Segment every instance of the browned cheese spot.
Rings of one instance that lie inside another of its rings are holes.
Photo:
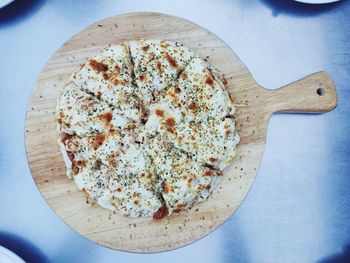
[[[113,135],[118,135],[119,134],[118,131],[114,130],[115,129],[111,129],[109,132],[109,134],[115,136]]]
[[[146,52],[149,50],[149,45],[145,45],[147,46],[143,46],[142,49],[145,53]]]
[[[114,69],[114,71],[118,74],[119,74],[121,70],[119,66],[117,64]]]
[[[112,113],[111,112],[107,112],[103,114],[98,116],[99,119],[105,123],[105,125],[108,125],[111,121],[113,117]]]
[[[162,184],[163,188],[163,192],[165,193],[168,193],[169,192],[169,188],[167,182],[163,182],[163,186]]]
[[[160,62],[158,61],[156,66],[158,71],[160,72],[161,75],[162,73],[162,66]]]
[[[117,167],[117,162],[113,156],[109,156],[108,159],[108,164],[112,167]]]
[[[225,87],[227,87],[228,82],[226,78],[224,77],[226,76],[223,76],[222,80]]]
[[[172,211],[175,213],[179,213],[181,210],[181,208],[179,207],[176,208]]]
[[[91,60],[93,61],[90,61],[90,66],[96,71],[100,73],[101,72],[106,72],[108,69],[108,65],[102,63],[95,60]]]
[[[153,215],[153,219],[154,219],[158,220],[163,218],[167,216],[168,214],[168,209],[166,205],[162,205],[164,206],[160,207],[158,211],[156,211]]]
[[[66,152],[68,156],[68,157],[72,163],[74,163],[75,157],[73,153],[69,151],[66,151]]]
[[[175,132],[173,127],[167,127],[167,131],[171,133],[174,133]]]
[[[214,82],[213,80],[210,76],[206,76],[206,78],[205,83],[211,86],[213,86]]]
[[[67,133],[62,133],[61,138],[61,142],[65,143],[66,140],[68,140],[74,136]]]
[[[178,85],[175,85],[174,87],[174,91],[177,95],[178,94],[182,91],[181,90]]]
[[[101,162],[97,160],[96,160],[94,165],[94,169],[96,170],[100,170],[101,166]]]
[[[79,168],[77,166],[73,165],[72,166],[72,171],[74,175],[77,175],[79,172]]]
[[[103,73],[103,76],[104,80],[109,80],[110,77],[109,76],[107,73]]]
[[[176,123],[174,118],[170,117],[166,119],[166,125],[171,126],[171,127],[176,125],[174,124]]]
[[[127,125],[124,129],[128,131],[132,130],[136,128],[136,124],[135,123],[131,123]]]
[[[195,111],[197,108],[197,104],[195,102],[191,102],[188,107],[190,110]]]
[[[140,77],[140,81],[144,83],[147,79],[148,78],[144,75],[141,75]]]
[[[193,179],[191,178],[190,177],[187,181],[187,184],[189,187]]]
[[[77,160],[79,161],[75,161],[74,164],[79,167],[82,168],[86,166],[88,161],[86,160]]]
[[[61,125],[63,122],[62,118],[63,120],[64,116],[64,115],[63,111],[60,111],[59,115],[56,120],[57,120],[57,122]]]
[[[106,138],[104,134],[100,134],[96,136],[93,139],[92,144],[92,148],[95,150],[97,150],[103,143],[105,139]]]
[[[175,60],[171,55],[167,54],[166,57],[166,58],[169,63],[173,68],[177,68],[178,66]]]
[[[212,157],[210,157],[209,160],[211,162],[215,162],[219,159]]]
[[[204,173],[204,176],[211,176],[212,175],[212,171],[208,169],[208,171],[207,169]]]
[[[164,116],[164,110],[160,109],[156,109],[155,112],[157,116],[162,117]]]
[[[185,72],[184,72],[180,74],[180,78],[185,79],[186,79],[188,78],[188,74]]]

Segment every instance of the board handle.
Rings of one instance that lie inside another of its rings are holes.
[[[292,112],[315,113],[327,112],[333,110],[337,105],[337,96],[335,86],[331,77],[325,72],[321,71],[310,75],[302,79],[275,90],[268,90],[266,99],[270,101],[269,105],[270,105],[272,112]]]

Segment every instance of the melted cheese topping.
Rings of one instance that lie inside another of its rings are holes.
[[[79,189],[87,193],[87,202],[96,203],[108,209],[117,211],[128,216],[152,216],[158,218],[192,207],[194,203],[206,200],[221,178],[224,169],[230,165],[234,159],[239,138],[236,132],[234,119],[235,109],[224,85],[212,71],[210,66],[190,50],[177,43],[161,40],[140,40],[107,47],[97,55],[91,58],[79,69],[73,73],[70,84],[64,87],[58,99],[56,114],[57,128],[61,135],[59,143],[67,169],[67,175],[74,180]]]

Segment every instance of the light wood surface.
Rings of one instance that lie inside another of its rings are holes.
[[[335,88],[331,79],[325,72],[319,72],[277,90],[266,90],[257,84],[241,61],[226,44],[213,34],[193,23],[177,17],[154,13],[131,13],[113,17],[97,22],[74,36],[57,51],[45,66],[38,78],[28,109],[25,128],[27,157],[34,180],[47,202],[63,221],[82,235],[102,245],[120,250],[134,252],[157,252],[177,248],[195,241],[211,232],[223,223],[237,208],[248,192],[255,178],[264,149],[269,118],[274,112],[326,112],[336,108],[337,100]],[[57,92],[63,87],[72,71],[85,62],[86,58],[95,54],[105,46],[111,43],[141,38],[158,38],[179,41],[196,52],[221,71],[227,80],[229,90],[233,95],[237,108],[237,126],[241,139],[236,160],[225,172],[223,179],[207,201],[195,206],[191,209],[158,221],[147,218],[128,218],[96,206],[88,206],[85,202],[85,196],[65,174],[65,167],[56,140],[58,136],[54,121]]]

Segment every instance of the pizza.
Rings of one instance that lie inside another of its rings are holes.
[[[86,203],[95,204],[131,217],[141,217],[152,216],[155,220],[193,207],[195,203],[206,201],[223,176],[223,172],[234,160],[239,139],[235,126],[235,107],[231,97],[219,76],[206,61],[178,42],[152,40],[137,40],[108,46],[98,54],[90,58],[73,73],[67,85],[62,88],[58,97],[56,112],[56,122],[59,135],[58,141],[67,170],[67,176],[73,180],[79,189],[86,193]]]

